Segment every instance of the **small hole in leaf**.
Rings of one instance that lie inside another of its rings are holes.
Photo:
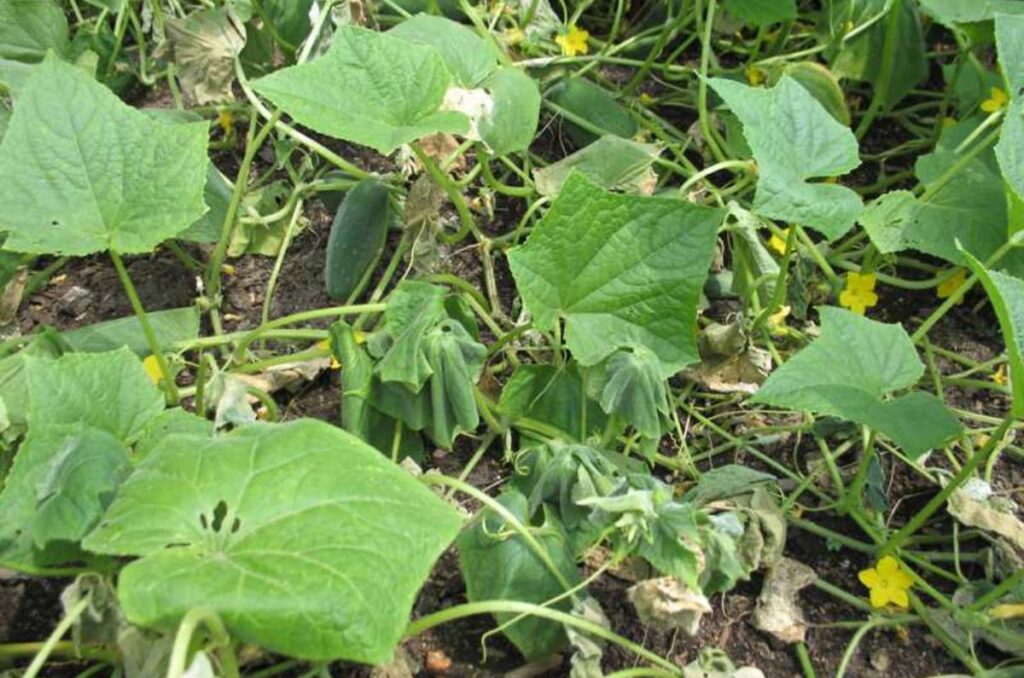
[[[57,226],[59,225],[59,221],[55,219],[51,221],[51,225],[53,226]]]
[[[222,500],[214,507],[213,520],[211,526],[212,530],[219,533],[221,529],[228,510],[225,502]]]
[[[201,525],[203,529],[208,529],[209,525],[205,515],[201,513],[199,516],[199,520]]]
[[[241,524],[240,519],[236,517],[233,522],[231,528],[231,533],[236,533],[240,530]]]

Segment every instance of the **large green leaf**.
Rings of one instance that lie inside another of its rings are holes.
[[[118,350],[102,353],[69,353],[56,360],[28,356],[24,362],[30,400],[28,418],[29,428],[35,431],[64,425],[71,426],[83,423],[106,432],[118,439],[131,441],[139,435],[146,424],[164,409],[162,394],[151,382],[138,358],[125,347]]]
[[[50,49],[60,55],[66,55],[69,48],[68,25],[62,9],[50,0],[0,0],[0,58],[22,61],[40,61]]]
[[[1024,280],[995,271],[988,271],[979,260],[968,253],[964,253],[967,264],[975,275],[981,280],[996,312],[1004,336],[1009,362],[1009,375],[1012,392],[1012,411],[1015,417],[1024,417]]]
[[[441,56],[429,46],[410,43],[398,37],[352,26],[344,26],[338,30],[329,52],[315,61],[281,70],[253,82],[254,89],[290,114],[296,121],[321,133],[369,146],[387,155],[403,144],[436,132],[466,134],[469,125],[467,117],[459,112],[440,110],[452,78]]]
[[[289,52],[294,52],[310,33],[312,27],[309,14],[315,0],[260,0],[255,4],[260,15],[271,28],[271,32],[279,45]]]
[[[506,66],[497,70],[480,85],[491,97],[491,108],[480,118],[477,124],[481,140],[498,156],[527,149],[533,141],[538,127],[541,97],[536,82],[520,69]]]
[[[928,75],[928,64],[922,27],[916,1],[901,0],[896,9],[888,9],[894,6],[893,0],[838,0],[832,3],[827,15],[831,20],[831,30],[834,35],[845,35],[847,24],[859,26],[875,20],[882,13],[886,14],[852,39],[844,39],[830,63],[837,76],[869,82],[876,91],[883,86],[881,79],[887,73],[883,68],[883,51],[892,10],[900,13],[894,17],[896,34],[895,38],[896,52],[888,73],[888,83],[883,104],[888,108],[901,100]]]
[[[857,142],[851,131],[835,120],[807,90],[790,77],[784,76],[775,87],[768,89],[750,87],[735,81],[718,78],[711,79],[710,84],[743,124],[744,134],[758,164],[758,182],[753,203],[754,211],[766,217],[793,222],[816,229],[831,239],[841,236],[851,228],[862,208],[860,197],[848,188],[833,184],[807,182],[813,178],[825,178],[845,174],[860,164]]]
[[[565,588],[519,534],[506,535],[511,530],[499,516],[488,510],[479,522],[457,539],[460,563],[466,584],[467,596],[470,601],[509,600],[540,604],[565,592]],[[505,634],[527,659],[537,659],[549,656],[563,647],[566,641],[562,625],[540,618],[528,616],[504,629]],[[556,518],[545,510],[545,524],[536,529],[536,537],[563,578],[572,586],[579,582],[579,573],[573,562],[566,537]],[[517,490],[506,490],[498,501],[523,523],[527,523],[527,498]],[[506,623],[517,616],[508,612],[495,615],[499,623]],[[553,606],[566,612],[571,607],[568,597]]]
[[[694,338],[697,301],[707,274],[722,212],[674,199],[615,194],[605,191],[579,173],[572,174],[557,199],[533,231],[526,244],[509,252],[510,266],[525,305],[538,329],[551,330],[563,318],[566,323],[566,343],[582,366],[595,365],[620,348],[640,346],[651,350],[661,361],[661,375],[666,377],[699,359]]]
[[[387,31],[389,35],[400,38],[412,43],[430,46],[439,53],[458,86],[465,88],[478,87],[495,70],[498,57],[497,49],[493,43],[481,37],[470,28],[449,19],[428,14],[418,14]]]
[[[83,352],[98,352],[115,350],[123,346],[139,356],[146,356],[150,351],[144,332],[137,316],[134,315],[98,323],[62,333],[61,337],[73,350]],[[154,330],[158,344],[162,350],[170,352],[176,343],[194,340],[198,337],[200,320],[198,310],[195,306],[147,313],[147,317]]]
[[[171,436],[153,450],[127,479],[96,530],[85,539],[84,546],[94,552],[141,557],[120,571],[119,598],[130,622],[170,629],[191,609],[201,606],[218,614],[236,638],[276,652],[312,660],[344,659],[374,664],[388,661],[406,626],[415,596],[435,561],[457,533],[462,522],[457,512],[371,447],[341,430],[315,420],[301,420],[282,425],[252,425],[219,437]]]
[[[164,240],[181,232],[206,212],[203,195],[207,164],[207,127],[205,123],[166,125],[120,102],[114,94],[79,70],[51,56],[35,68],[18,97],[16,109],[0,148],[0,204],[4,205],[0,228],[9,232],[5,248],[16,251],[81,255],[112,249],[122,253],[147,253]]]
[[[839,308],[820,307],[821,336],[775,371],[761,387],[751,401],[839,417],[873,428],[891,438],[911,457],[916,457],[946,442],[961,431],[960,424],[937,398],[924,392],[917,392],[891,399],[886,398],[891,392],[913,387],[923,374],[924,368],[909,337],[901,326],[880,323]]]

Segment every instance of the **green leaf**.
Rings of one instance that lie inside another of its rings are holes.
[[[702,474],[695,486],[687,491],[683,498],[684,502],[691,502],[698,508],[712,502],[730,498],[739,494],[749,493],[756,485],[776,480],[774,476],[748,467],[735,464],[729,464],[709,470]]]
[[[891,392],[908,388],[916,384],[925,370],[909,337],[901,326],[883,324],[835,307],[820,307],[821,336],[774,372],[750,401],[838,417],[873,428],[891,438],[913,459],[940,445],[961,432],[962,426],[936,397],[923,392],[914,392],[894,399],[885,399]]]
[[[432,416],[430,430],[431,437],[443,447],[451,448],[454,436],[459,432],[473,432],[480,423],[474,393],[474,388],[487,354],[486,347],[474,340],[457,320],[446,319],[434,326],[425,336],[423,350],[431,372],[428,383]]]
[[[404,384],[411,392],[419,392],[432,372],[424,351],[424,338],[428,330],[446,317],[444,288],[424,282],[407,280],[399,284],[389,297],[384,316],[386,330],[394,342],[378,363],[377,370],[382,381]]]
[[[222,227],[228,211],[232,194],[232,186],[212,163],[208,169],[203,195],[205,202],[209,209],[203,216],[177,237],[183,240],[202,243],[215,243],[220,239]]]
[[[862,208],[860,197],[845,186],[823,183],[808,183],[808,179],[831,177],[847,173],[860,164],[856,139],[848,128],[838,123],[807,90],[790,77],[784,76],[774,88],[754,88],[728,79],[714,78],[708,81],[743,124],[744,132],[758,166],[758,182],[752,208],[759,215],[812,227],[832,240],[845,234],[853,225]]]
[[[879,252],[885,254],[890,254],[913,246],[905,232],[908,223],[912,221],[917,209],[917,199],[911,191],[903,190],[896,190],[884,194],[866,206],[858,220]]]
[[[124,253],[147,253],[162,241],[183,231],[206,211],[202,195],[207,165],[207,124],[165,125],[122,103],[115,95],[78,69],[51,56],[35,68],[18,97],[18,104],[0,148],[0,204],[6,205],[0,227],[10,232],[4,248],[15,251],[84,255],[111,249]]]
[[[519,365],[502,390],[499,407],[502,413],[514,423],[521,418],[530,418],[550,425],[579,441],[594,433],[602,431],[607,420],[597,403],[587,397],[579,370],[574,361],[562,366],[542,364],[536,365]]]
[[[7,418],[12,425],[26,425],[29,407],[29,394],[25,367],[28,356],[50,359],[59,357],[64,350],[56,333],[44,332],[37,336],[21,351],[0,360],[0,397],[5,405]]]
[[[781,72],[795,80],[802,86],[841,124],[848,127],[851,123],[851,117],[846,101],[846,97],[835,74],[823,65],[812,61],[802,61],[785,65]]]
[[[660,363],[655,355],[643,347],[637,347],[630,350],[618,350],[593,370],[587,386],[595,395],[605,413],[622,417],[646,438],[660,438],[664,427],[662,417],[667,417],[671,414],[665,380],[660,376]]]
[[[258,4],[260,15],[271,28],[275,39],[287,52],[293,53],[308,36],[312,28],[309,16],[314,0],[260,0]]]
[[[453,75],[455,84],[464,88],[476,88],[496,69],[498,53],[493,43],[481,37],[472,29],[449,19],[428,14],[418,14],[387,31],[390,35],[415,44],[430,46],[440,54],[449,72]]]
[[[533,141],[538,127],[541,98],[537,83],[524,72],[514,67],[505,67],[497,70],[482,83],[481,87],[492,97],[491,109],[481,117],[477,124],[481,139],[496,156],[526,150]]]
[[[452,78],[440,55],[431,47],[413,44],[394,36],[352,26],[343,26],[338,31],[328,52],[313,62],[283,69],[253,82],[253,88],[289,114],[298,122],[318,132],[368,146],[387,155],[400,145],[437,132],[464,134],[468,131],[468,120],[462,113],[440,110]]]
[[[661,154],[661,149],[654,145],[638,143],[615,135],[606,135],[572,154],[544,168],[535,169],[533,173],[537,191],[542,195],[553,196],[558,194],[571,172],[575,169],[603,188],[633,193],[650,193],[656,183],[657,177],[651,168],[654,161]]]
[[[931,15],[937,21],[951,28],[957,28],[957,24],[972,23],[992,20],[997,14],[1024,14],[1024,7],[1016,0],[921,0],[921,5],[925,12]]]
[[[194,436],[211,437],[214,432],[214,422],[177,407],[165,410],[147,422],[139,435],[134,447],[133,460],[136,464],[147,456],[150,452],[161,444],[164,438],[176,434],[188,434]]]
[[[732,236],[733,274],[732,291],[746,298],[756,289],[761,295],[762,299],[771,298],[774,292],[780,269],[777,261],[764,245],[757,231],[762,225],[754,214],[742,208],[735,201],[728,205],[730,215],[735,221],[728,229]]]
[[[126,348],[104,353],[69,353],[55,360],[51,360],[30,356],[25,359],[25,372],[29,393],[28,421],[30,429],[38,431],[52,427],[84,424],[104,431],[123,441],[131,441],[139,435],[146,424],[163,410],[164,402],[160,391],[152,384],[139,359]]]
[[[319,421],[301,420],[282,425],[252,425],[213,439],[188,436],[170,436],[142,462],[124,484],[96,530],[85,539],[84,546],[94,552],[140,557],[120,571],[118,592],[126,617],[135,624],[172,629],[187,611],[199,606],[217,613],[235,637],[271,651],[311,660],[343,659],[374,664],[388,662],[405,629],[415,596],[435,561],[461,528],[460,516],[422,484],[350,434]]]
[[[129,464],[129,451],[116,437],[98,429],[80,427],[76,432],[68,434],[54,449],[52,455],[45,465],[45,473],[36,487],[36,510],[31,522],[30,532],[37,547],[44,548],[49,542],[58,541],[78,542],[93,528],[128,472]]]
[[[723,7],[732,15],[746,23],[761,27],[768,26],[775,23],[796,19],[797,15],[797,9],[795,0],[724,0]]]
[[[69,51],[68,25],[62,9],[50,0],[0,0],[0,58],[32,62],[42,60],[49,49],[60,55],[65,57]]]
[[[61,337],[74,351],[85,352],[96,352],[111,351],[124,346],[140,357],[144,357],[150,353],[149,347],[137,316],[135,315],[98,323],[62,333]],[[194,341],[199,335],[199,313],[196,306],[152,312],[146,314],[154,330],[159,347],[164,351],[171,352],[176,343]]]
[[[1018,16],[1002,14],[996,16],[995,31],[1000,64],[1006,81],[1011,102],[1006,114],[1000,139],[995,150],[997,159],[1003,176],[1018,196],[1024,196],[1024,15]]]
[[[471,602],[489,600],[510,600],[541,604],[565,592],[564,587],[518,533],[511,533],[506,523],[491,511],[485,511],[482,520],[461,534],[456,542],[468,598]],[[566,638],[562,625],[540,618],[527,616],[502,631],[529,661],[552,655],[565,645]],[[564,579],[572,586],[579,582],[579,575],[568,548],[564,532],[554,516],[545,510],[545,524],[535,529],[535,535]],[[527,523],[527,498],[515,490],[506,490],[497,500],[523,523]],[[552,607],[565,611],[570,608],[570,600],[567,596]],[[499,623],[506,623],[518,615],[509,613],[494,615]]]
[[[661,375],[666,377],[699,359],[694,338],[698,297],[706,277],[722,212],[674,199],[613,194],[605,191],[577,172],[568,179],[559,195],[524,245],[509,252],[510,267],[524,303],[539,330],[552,330],[560,317],[566,321],[566,344],[582,366],[595,365],[620,348],[646,347],[661,360]]]
[[[882,12],[886,15],[855,37],[841,42],[839,50],[831,61],[832,68],[839,77],[867,81],[876,90],[884,84],[879,81],[884,74],[882,57],[889,21],[889,8],[894,4],[889,0],[840,0],[833,3],[827,15],[831,18],[831,31],[833,35],[845,35],[847,21],[859,26],[873,20]],[[898,4],[899,15],[896,19],[896,50],[889,75],[888,89],[883,103],[887,109],[902,100],[918,84],[927,78],[929,69],[926,54],[924,37],[916,2],[903,1]]]
[[[164,23],[169,49],[184,90],[200,105],[233,100],[232,86],[235,79],[235,60],[245,46],[246,35],[244,26],[233,20],[227,9],[222,7],[196,11],[183,18],[168,17]]]
[[[1024,417],[1024,280],[995,271],[987,270],[979,260],[968,253],[964,252],[966,263],[975,275],[981,280],[994,308],[1002,330],[1009,360],[1009,375],[1012,393],[1012,414],[1016,417]]]

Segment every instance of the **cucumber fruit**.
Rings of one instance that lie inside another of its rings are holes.
[[[327,293],[334,300],[344,301],[354,291],[381,254],[385,244],[389,220],[388,191],[385,185],[374,179],[365,179],[354,186],[346,195],[338,209],[328,238],[325,273]]]

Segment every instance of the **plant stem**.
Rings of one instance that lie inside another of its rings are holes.
[[[109,252],[119,278],[132,306],[133,310],[139,321],[142,329],[150,352],[157,362],[162,376],[160,386],[165,393],[168,404],[177,404],[179,400],[177,386],[156,336],[155,332],[142,305],[141,301],[124,265],[122,257],[112,248]]]
[[[53,651],[62,637],[63,637],[82,614],[91,602],[91,596],[86,595],[72,607],[52,632],[34,657],[33,660],[25,671],[22,678],[35,678],[43,668],[49,656]]]
[[[579,629],[590,635],[598,637],[621,646],[654,665],[662,668],[678,676],[678,668],[674,664],[645,648],[597,624],[561,611],[519,601],[492,600],[468,603],[444,609],[413,621],[406,629],[405,637],[410,638],[419,635],[432,628],[445,623],[472,616],[501,613],[526,613]]]
[[[181,678],[185,675],[193,636],[200,624],[204,625],[212,637],[214,647],[225,650],[218,653],[221,663],[221,668],[225,673],[227,678],[238,678],[239,674],[237,660],[231,645],[231,639],[219,617],[211,611],[196,608],[189,611],[182,620],[176,634],[169,663],[167,678]]]

